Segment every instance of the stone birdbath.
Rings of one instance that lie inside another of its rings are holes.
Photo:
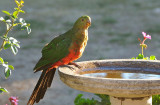
[[[152,95],[160,94],[160,61],[156,60],[142,60],[122,59],[114,59],[110,60],[99,60],[89,61],[77,62],[77,64],[81,66],[81,69],[78,68],[72,65],[68,65],[63,67],[60,67],[59,70],[60,79],[67,85],[72,88],[83,91],[88,92],[100,94],[106,94],[110,96],[110,99],[111,105],[152,105]]]

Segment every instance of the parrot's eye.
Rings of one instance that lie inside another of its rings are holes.
[[[84,19],[83,19],[80,21],[84,21]]]

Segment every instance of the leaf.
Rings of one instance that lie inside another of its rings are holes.
[[[8,92],[7,93],[9,92],[4,88],[0,88],[0,94],[4,92]]]
[[[5,21],[8,23],[12,22],[11,21],[10,19]],[[8,25],[11,26],[11,24]]]
[[[24,22],[25,24],[25,21],[22,17],[21,19],[20,17],[19,22],[23,24]]]
[[[152,98],[152,104],[155,105],[160,105],[160,95],[153,95]]]
[[[14,67],[12,65],[8,65],[8,68],[14,70]]]
[[[5,16],[4,20],[5,19],[6,20],[10,20],[10,16]]]
[[[18,40],[12,37],[9,37],[9,41],[13,44],[21,43],[18,41]]]
[[[143,59],[144,57],[144,55],[140,54],[139,53],[138,57],[135,58],[138,59]]]
[[[11,48],[11,44],[7,43],[4,45],[4,50],[9,49],[7,48]]]
[[[25,1],[21,0],[20,2],[21,6],[24,2]]]
[[[6,20],[2,17],[0,17],[0,21],[4,21]]]
[[[31,28],[29,27],[27,27],[27,33],[30,34],[31,32]]]
[[[78,94],[74,101],[75,104],[78,103],[79,99],[84,95],[82,94]]]
[[[29,28],[30,24],[28,22],[26,26],[28,26]]]
[[[18,49],[14,46],[11,46],[11,49],[14,55],[16,55],[18,53]]]
[[[18,10],[20,11],[19,12],[24,13],[26,12],[22,10]]]
[[[15,23],[14,25],[13,23],[13,26],[17,26],[18,24],[19,23]]]
[[[9,68],[5,68],[5,78],[7,79],[11,74],[11,70]]]
[[[3,58],[1,58],[0,56],[0,60],[3,65],[4,62]]]
[[[18,0],[15,0],[15,3],[18,5],[16,6],[20,6],[20,4]]]
[[[99,94],[94,94],[97,95],[100,99],[101,97],[101,102],[98,103],[101,105],[111,105],[109,95]]]
[[[4,62],[2,65],[3,67],[8,68],[8,62]]]
[[[130,58],[133,59],[135,59],[135,57]]]
[[[153,55],[151,55],[150,58],[150,60],[156,60],[156,57]]]
[[[8,11],[2,10],[2,12],[10,16],[11,15]]]
[[[19,17],[17,17],[18,11],[14,11],[13,14],[14,19]]]
[[[19,9],[15,7],[14,9],[17,10]]]
[[[74,101],[74,104],[77,105],[97,105],[98,101],[93,99],[94,98],[90,99],[80,98],[84,95],[80,94],[78,95],[77,96]]]
[[[18,43],[14,45],[17,47],[20,48],[20,45]]]
[[[27,23],[23,23],[22,22],[21,27],[27,27]]]

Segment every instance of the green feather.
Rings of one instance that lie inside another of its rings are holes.
[[[48,67],[47,68],[48,63],[50,67],[50,64],[52,64],[58,61],[63,58],[69,54],[69,47],[71,43],[72,42],[71,37],[69,33],[70,33],[70,29],[69,31],[55,38],[47,45],[42,49],[42,58],[39,60],[34,69],[35,70],[37,71],[38,68],[38,71],[45,66],[46,66],[47,69]]]

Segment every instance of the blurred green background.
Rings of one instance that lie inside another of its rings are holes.
[[[11,53],[4,51],[1,56],[7,56],[8,61],[15,66],[15,71],[12,72],[12,75],[9,79],[5,80],[3,76],[3,69],[1,72],[0,82],[0,86],[7,88],[11,93],[8,95],[4,94],[0,96],[0,102],[2,105],[8,102],[9,95],[13,96],[18,96],[20,100],[20,105],[25,105],[28,100],[35,85],[41,73],[34,74],[32,70],[34,66],[37,62],[41,55],[41,50],[45,44],[49,42],[56,36],[65,32],[71,28],[76,19],[83,15],[89,15],[92,20],[92,24],[89,30],[89,38],[87,46],[83,55],[78,61],[90,60],[103,59],[115,59],[119,58],[121,59],[134,57],[138,55],[141,51],[139,45],[138,38],[143,38],[141,32],[144,31],[152,36],[152,40],[147,40],[146,43],[148,45],[148,49],[144,52],[145,56],[154,55],[159,59],[160,47],[159,43],[160,39],[159,35],[160,33],[160,0],[24,0],[24,5],[23,9],[27,12],[21,15],[26,21],[31,24],[32,31],[29,36],[25,31],[18,31],[18,29],[15,29],[10,32],[9,35],[14,37],[21,42],[21,48],[16,56]],[[77,94],[82,93],[87,97],[92,97],[94,94],[81,92],[70,88],[65,85],[60,81],[57,72],[53,81],[52,86],[47,92],[44,98],[38,105],[73,105],[73,101]],[[0,10],[7,10],[11,12],[15,5],[14,0],[0,0]],[[4,24],[0,23],[0,35],[2,35],[5,29]],[[0,16],[4,16],[4,14],[0,12]]]

